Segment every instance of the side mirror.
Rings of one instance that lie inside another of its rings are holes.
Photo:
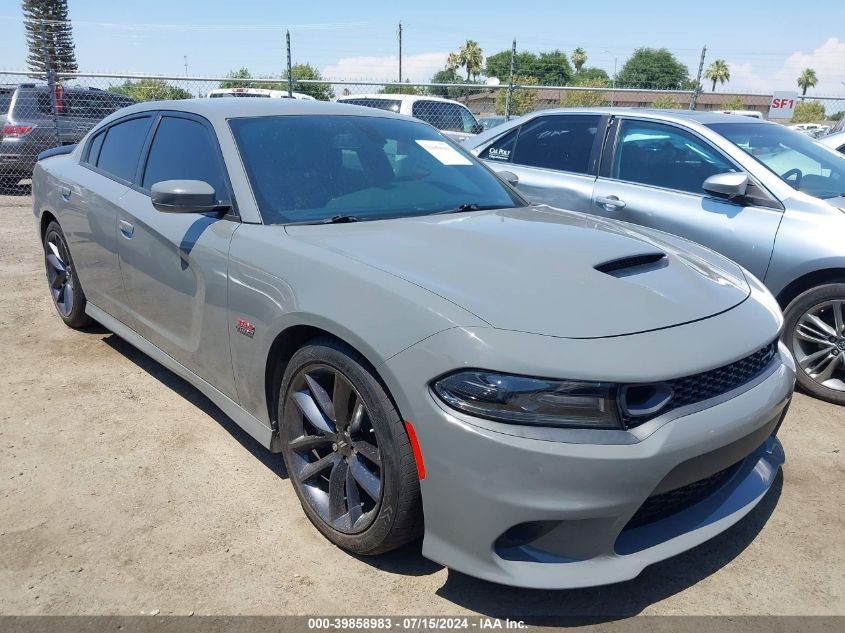
[[[151,200],[154,208],[161,212],[174,213],[200,213],[220,209],[216,193],[211,185],[203,181],[195,180],[169,180],[154,183],[151,188]]]
[[[728,172],[713,175],[705,180],[702,187],[705,191],[718,197],[730,199],[746,195],[749,182],[748,176],[743,173]]]
[[[497,174],[499,177],[513,187],[517,186],[519,182],[519,179],[517,175],[510,171],[504,170],[506,171],[498,171]]]
[[[472,133],[475,134],[479,134],[485,131],[485,130],[484,126],[480,123],[476,123],[472,128]]]

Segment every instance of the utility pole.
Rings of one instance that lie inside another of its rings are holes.
[[[399,57],[399,93],[402,94],[402,44],[403,28],[400,20],[398,27],[398,35]]]
[[[49,50],[44,20],[42,18],[39,23],[42,53],[44,60],[46,76],[51,104],[51,111],[54,128],[56,147],[61,146],[61,134],[59,124],[59,118],[56,80],[53,65],[52,57]]]
[[[701,81],[706,53],[706,44],[702,49],[695,88],[691,96],[689,110],[695,110],[698,96],[701,85]]]
[[[508,88],[506,93],[505,114],[506,121],[509,121],[510,117],[510,111],[512,94],[514,86],[513,82],[514,80],[514,69],[516,50],[516,39],[514,38],[512,45],[509,74]]]
[[[185,72],[185,76],[187,77],[189,76],[188,69],[187,55],[183,55],[184,65]]]
[[[286,32],[286,41],[287,63],[288,87],[288,93],[289,98],[293,98],[293,79],[292,74],[291,51],[291,46],[290,33],[288,29]]]

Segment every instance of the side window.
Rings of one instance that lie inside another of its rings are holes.
[[[129,182],[133,182],[140,155],[152,122],[152,117],[138,117],[109,127],[107,131],[98,156],[96,166],[112,175]]]
[[[475,118],[469,110],[463,107],[460,107],[460,113],[462,121],[463,127],[463,131],[467,133],[474,133],[478,124],[477,120]]]
[[[141,187],[148,189],[157,182],[168,180],[200,180],[212,185],[220,200],[229,198],[224,181],[215,140],[204,125],[194,120],[176,117],[164,116],[159,124],[149,151]]]
[[[481,153],[480,158],[497,162],[511,162],[511,159],[519,128],[515,128],[501,137]]]
[[[522,126],[513,153],[512,162],[517,164],[582,174],[592,173],[591,156],[601,116],[552,115],[539,117]]]
[[[736,167],[709,145],[692,134],[673,126],[643,121],[623,120],[620,124],[610,177],[620,180],[693,193],[703,193],[702,183],[713,174],[738,171]]]
[[[106,131],[102,131],[94,136],[89,146],[88,153],[85,162],[91,165],[96,165],[106,135]]]
[[[463,108],[458,105],[446,102],[430,101],[415,101],[412,106],[412,116],[428,123],[439,130],[458,131],[464,131],[464,124],[462,114]]]

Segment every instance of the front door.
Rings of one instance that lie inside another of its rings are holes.
[[[213,186],[220,201],[228,203],[231,199],[216,138],[208,123],[190,115],[164,114],[158,122],[138,184],[124,195],[118,220],[118,236],[120,264],[127,295],[138,333],[176,360],[231,398],[236,399],[228,340],[227,278],[229,244],[240,223],[234,218],[216,213],[162,213],[153,207],[149,190],[153,184],[167,180],[201,180]]]
[[[765,278],[782,212],[779,208],[757,204],[748,198],[735,202],[715,197],[702,190],[703,181],[713,174],[743,171],[703,138],[676,125],[631,118],[618,120],[615,148],[603,161],[601,175],[596,183],[593,196],[592,213],[638,224],[674,234],[704,245],[738,262],[760,279]]]

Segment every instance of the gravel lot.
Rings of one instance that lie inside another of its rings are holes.
[[[285,476],[280,457],[266,453],[196,390],[102,328],[77,333],[63,326],[50,304],[26,186],[0,195],[0,603],[0,614],[215,614],[480,614],[537,621],[565,615],[617,618],[639,614],[845,614],[845,464],[845,410],[798,395],[780,432],[789,460],[775,487],[750,515],[722,536],[692,551],[652,567],[633,581],[603,588],[562,592],[517,590],[475,580],[422,559],[418,543],[391,554],[369,559],[352,557],[330,545],[309,525]]]

